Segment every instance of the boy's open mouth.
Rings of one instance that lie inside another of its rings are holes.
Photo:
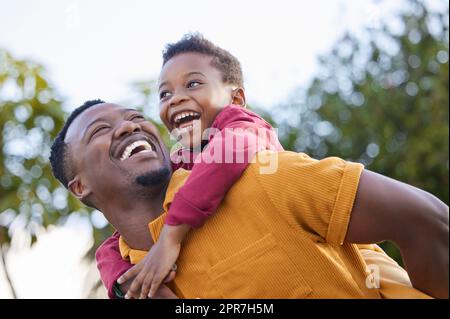
[[[200,119],[201,115],[200,113],[192,111],[183,111],[172,115],[171,120],[173,127],[177,129],[181,129],[185,128],[192,127],[194,121]]]

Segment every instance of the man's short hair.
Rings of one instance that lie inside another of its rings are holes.
[[[52,169],[53,175],[67,188],[70,180],[74,177],[73,169],[70,157],[68,153],[68,149],[67,145],[64,141],[69,127],[76,117],[89,108],[95,105],[100,104],[105,102],[99,99],[87,101],[82,105],[75,109],[70,115],[66,121],[63,127],[55,139],[51,147],[50,161]]]
[[[211,64],[222,73],[222,78],[225,83],[233,84],[243,88],[243,76],[240,63],[237,58],[227,51],[217,46],[205,38],[199,33],[190,33],[183,36],[181,40],[175,43],[167,44],[165,49],[163,52],[163,66],[172,58],[182,53],[198,53],[213,57]]]

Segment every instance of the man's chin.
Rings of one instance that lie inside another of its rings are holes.
[[[166,182],[170,177],[170,170],[166,167],[160,167],[162,168],[150,171],[149,171],[136,177],[135,181],[138,185],[146,187],[151,187],[158,186]]]

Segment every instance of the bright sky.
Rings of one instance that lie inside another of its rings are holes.
[[[99,277],[94,265],[82,260],[92,244],[92,233],[86,219],[81,219],[76,215],[72,215],[72,217],[64,227],[50,227],[47,231],[38,236],[38,241],[30,250],[27,236],[20,232],[16,232],[13,238],[12,247],[7,256],[8,266],[11,278],[19,298],[50,298],[54,299],[67,298],[86,298],[90,291],[91,285]],[[0,298],[11,298],[11,293],[6,283],[3,267],[0,266]]]
[[[315,73],[319,54],[327,52],[345,30],[357,31],[363,25],[376,25],[380,19],[389,19],[395,9],[402,6],[403,0],[322,0],[308,1],[304,0],[250,1],[235,0],[219,1],[193,0],[189,1],[87,0],[0,0],[0,46],[12,52],[17,58],[32,59],[43,64],[48,71],[48,75],[61,94],[68,99],[68,107],[72,108],[81,104],[87,99],[98,98],[114,102],[129,102],[133,100],[129,85],[131,81],[153,79],[157,77],[161,63],[161,52],[165,43],[177,41],[188,31],[199,31],[215,43],[228,50],[240,59],[244,72],[248,101],[261,107],[267,107],[287,99],[291,90],[296,87],[305,86]],[[78,262],[89,245],[89,232],[79,230],[86,229],[82,222],[75,222],[65,228],[55,229],[39,238],[38,243],[29,251],[18,245],[9,255],[12,276],[20,298],[34,297],[43,298],[77,298],[86,296],[86,287],[81,284],[87,272],[87,266]],[[0,298],[10,297],[9,291],[4,284],[3,269],[0,269]],[[445,0],[429,0],[434,6],[442,4]]]
[[[98,97],[111,101],[130,101],[129,83],[135,80],[156,78],[161,65],[161,52],[166,43],[176,41],[188,31],[198,31],[214,42],[230,51],[239,58],[243,66],[249,101],[267,107],[285,99],[293,88],[305,85],[314,73],[318,54],[326,52],[345,30],[357,30],[363,23],[372,24],[401,4],[402,0],[383,1],[378,4],[371,0],[342,0],[288,1],[246,0],[210,1],[204,0],[182,1],[172,1],[64,0],[16,1],[0,0],[0,44],[21,58],[31,58],[45,65],[53,82],[64,96],[68,98],[72,107],[82,104],[85,100]]]

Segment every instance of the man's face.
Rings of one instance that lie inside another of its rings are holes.
[[[93,106],[81,113],[72,123],[67,132],[65,141],[68,145],[69,154],[74,170],[74,174],[80,177],[85,185],[89,188],[95,198],[113,196],[120,196],[120,191],[133,192],[137,186],[136,179],[170,167],[169,157],[166,148],[154,126],[144,119],[143,115],[132,109],[126,109],[114,104],[105,103]]]
[[[197,146],[200,140],[198,134],[203,134],[204,130],[211,127],[214,120],[220,111],[226,106],[231,103],[233,90],[233,85],[224,83],[222,74],[218,69],[211,65],[212,57],[196,53],[183,53],[174,57],[167,62],[162,69],[159,80],[160,117],[162,121],[172,134],[186,147],[193,147]]]

